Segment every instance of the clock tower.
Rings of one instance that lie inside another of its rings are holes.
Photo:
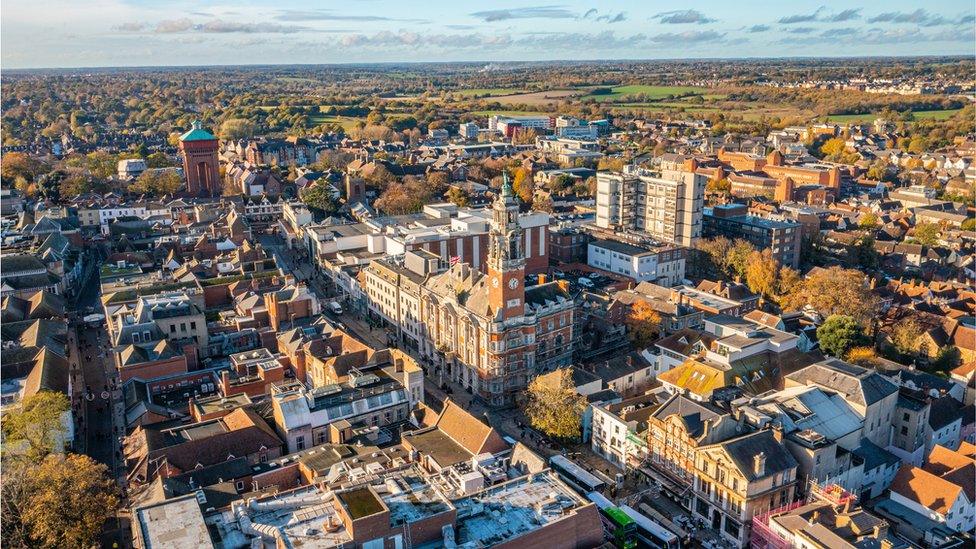
[[[504,319],[524,315],[524,285],[525,259],[523,249],[523,232],[518,222],[519,206],[508,179],[507,174],[503,174],[503,185],[500,193],[493,204],[487,263],[487,278],[489,286],[489,303],[492,311]]]

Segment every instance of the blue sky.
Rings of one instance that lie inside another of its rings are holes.
[[[330,63],[440,61],[486,61],[748,57],[974,54],[976,9],[972,0],[841,2],[727,0],[722,2],[605,1],[571,2],[466,2],[433,0],[425,2],[379,0],[347,1],[247,0],[182,2],[135,0],[4,0],[0,6],[0,66],[6,68],[172,65]]]

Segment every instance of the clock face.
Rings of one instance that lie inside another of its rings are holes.
[[[491,282],[492,286],[497,288],[499,285],[499,280],[497,277],[493,277],[491,280]]]
[[[519,282],[517,278],[512,278],[511,280],[510,278],[508,285],[510,289],[514,289],[518,287]]]

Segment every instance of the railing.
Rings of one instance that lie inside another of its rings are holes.
[[[788,549],[792,547],[792,543],[785,539],[775,532],[769,527],[769,521],[772,516],[788,512],[800,507],[806,503],[802,501],[798,501],[763,514],[754,516],[751,532],[750,542],[750,546],[755,549]]]

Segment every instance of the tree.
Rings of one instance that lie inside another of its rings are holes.
[[[163,152],[155,152],[148,155],[146,159],[147,164],[147,168],[152,169],[170,167],[175,165]]]
[[[819,269],[812,272],[783,297],[780,304],[787,310],[799,310],[808,305],[812,307],[823,316],[840,315],[850,316],[864,323],[873,315],[877,305],[877,298],[868,290],[866,276],[857,270],[834,266],[826,269]]]
[[[921,323],[913,317],[909,317],[901,320],[895,325],[890,336],[891,342],[897,352],[908,357],[914,355],[919,352],[920,338],[924,335],[925,330]]]
[[[93,177],[100,179],[108,179],[117,173],[118,157],[105,151],[96,151],[86,155],[86,166]]]
[[[941,230],[939,226],[933,223],[917,223],[912,234],[913,239],[919,244],[930,247],[937,244],[940,236]]]
[[[415,212],[420,210],[423,204],[422,197],[415,195],[411,195],[405,183],[399,182],[395,182],[389,184],[386,190],[379,196],[375,202],[375,207],[381,211],[389,215],[401,215]]]
[[[713,194],[728,194],[731,190],[731,186],[730,182],[726,177],[721,179],[710,179],[706,185],[706,191]]]
[[[960,228],[965,231],[976,231],[976,218],[968,218],[963,221]]]
[[[767,248],[761,252],[753,251],[749,256],[746,267],[745,274],[745,279],[749,288],[752,292],[760,295],[765,298],[771,298],[777,294],[777,281],[779,276],[780,266],[778,261],[772,257],[772,251]]]
[[[148,194],[157,196],[171,195],[179,190],[183,182],[181,177],[175,171],[167,171],[147,170],[140,175],[129,187],[129,191],[138,194]]]
[[[447,190],[450,183],[450,175],[446,172],[436,171],[428,174],[426,178],[429,189],[429,193],[436,196],[440,196]]]
[[[41,174],[46,172],[48,168],[41,162],[29,156],[28,154],[19,152],[10,152],[2,156],[2,162],[0,162],[0,176],[5,184],[12,184],[19,176],[27,182],[33,182],[35,178]]]
[[[637,301],[631,307],[624,320],[629,339],[636,348],[643,349],[651,345],[657,338],[661,329],[661,318],[658,312],[651,307],[646,301]]]
[[[817,336],[821,350],[835,357],[845,357],[850,349],[866,343],[867,339],[861,326],[857,319],[846,315],[830,315],[822,325],[817,328]]]
[[[448,201],[460,207],[467,207],[470,203],[470,197],[467,191],[459,187],[450,187],[446,193],[446,197]]]
[[[745,276],[748,263],[751,255],[755,250],[752,244],[745,240],[739,239],[735,239],[724,262],[724,267],[727,275],[738,280],[742,280]]]
[[[569,189],[573,188],[575,181],[574,177],[564,174],[551,178],[550,179],[546,187],[552,194],[565,194]]]
[[[70,403],[67,396],[61,392],[41,391],[23,400],[19,409],[6,414],[2,423],[2,429],[5,441],[3,449],[6,457],[22,457],[31,462],[36,462],[48,454],[62,450],[64,431],[64,413],[70,409]],[[15,455],[7,455],[13,451]]]
[[[320,181],[303,188],[300,194],[302,199],[307,206],[323,212],[327,215],[331,215],[338,211],[339,205],[334,195],[334,190],[331,185]]]
[[[867,368],[874,368],[878,361],[876,352],[872,347],[866,346],[859,347],[854,347],[849,350],[846,357],[846,360],[851,363]]]
[[[863,229],[872,229],[877,228],[880,224],[880,220],[878,216],[872,212],[864,214],[858,222],[859,227]]]
[[[586,398],[576,392],[572,379],[571,368],[562,368],[548,374],[537,376],[529,385],[527,393],[528,399],[524,411],[532,427],[554,438],[564,440],[578,440],[581,434],[581,417],[587,405]]]
[[[513,175],[512,188],[515,193],[523,203],[531,204],[533,199],[534,187],[530,171],[523,167],[516,169]]]
[[[621,158],[614,158],[604,157],[599,159],[597,166],[598,171],[622,171],[625,164],[625,161]]]
[[[835,157],[841,155],[845,150],[846,146],[844,140],[838,137],[834,137],[826,141],[821,145],[820,150],[821,154],[826,157]]]
[[[696,248],[690,255],[691,264],[689,269],[693,276],[710,279],[717,279],[723,276],[725,261],[731,249],[732,241],[724,237],[719,236],[711,239],[699,239]]]
[[[777,300],[781,301],[784,296],[788,295],[795,290],[802,281],[801,277],[797,271],[784,265],[780,270],[777,285]]]
[[[225,140],[238,140],[253,137],[255,129],[255,125],[251,120],[240,118],[231,118],[224,121],[221,125],[219,131],[220,137]]]
[[[29,472],[27,504],[22,510],[21,518],[31,539],[42,546],[51,547],[89,547],[96,543],[105,521],[116,512],[119,502],[115,482],[109,477],[107,467],[86,456],[73,454],[66,455],[50,454],[37,466],[31,467]]]
[[[75,174],[64,178],[60,183],[59,193],[60,197],[67,199],[89,192],[94,189],[94,182],[90,179],[80,174]]]

